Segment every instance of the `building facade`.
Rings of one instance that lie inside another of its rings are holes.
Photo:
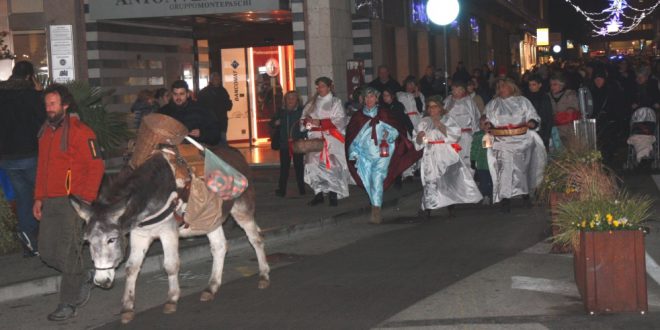
[[[314,80],[322,75],[334,78],[336,95],[345,100],[355,86],[373,80],[375,68],[381,64],[389,67],[394,77],[400,81],[409,75],[420,76],[428,64],[444,69],[444,29],[430,24],[425,15],[426,0],[155,0],[0,0],[0,31],[10,32],[5,40],[16,56],[16,60],[31,60],[41,75],[55,81],[82,80],[115,92],[104,100],[111,111],[127,111],[140,90],[167,87],[175,80],[184,78],[195,92],[206,86],[211,72],[220,72],[235,105],[230,114],[229,140],[238,143],[258,144],[266,142],[268,135],[267,122],[279,105],[283,94],[295,89],[306,99],[315,93]],[[447,27],[449,73],[461,60],[469,70],[487,64],[496,67],[502,66],[522,71],[535,63],[533,31],[544,24],[547,1],[515,0],[474,1],[462,0],[458,19]],[[0,79],[7,79],[14,61],[0,59]]]

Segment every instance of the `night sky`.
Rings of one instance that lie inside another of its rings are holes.
[[[573,7],[564,0],[549,0],[549,18],[550,32],[557,32],[562,33],[563,40],[570,39],[579,42],[587,42],[590,36],[591,26],[585,19],[583,15],[575,11]],[[600,11],[609,6],[609,0],[572,0],[573,3],[586,11]]]

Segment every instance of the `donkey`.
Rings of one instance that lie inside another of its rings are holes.
[[[255,208],[255,191],[251,183],[239,197],[230,201],[224,201],[217,227],[205,232],[191,230],[177,223],[175,209],[181,207],[177,190],[182,184],[175,177],[176,168],[165,148],[156,152],[137,169],[125,168],[95,202],[89,205],[72,196],[71,203],[82,219],[86,221],[84,237],[90,244],[90,250],[95,269],[94,283],[103,288],[110,288],[113,283],[115,270],[123,259],[126,235],[130,232],[130,254],[126,263],[126,283],[122,301],[121,321],[128,324],[135,316],[134,308],[136,280],[147,251],[154,239],[160,239],[164,254],[163,264],[168,276],[168,298],[162,311],[167,314],[175,312],[180,294],[178,279],[180,264],[178,249],[179,237],[206,235],[209,239],[213,262],[212,270],[208,286],[201,294],[200,301],[212,301],[221,283],[227,244],[222,224],[230,214],[245,232],[256,253],[259,267],[259,288],[264,289],[270,285],[269,271],[260,230],[254,220]],[[250,180],[249,166],[239,150],[231,148],[218,148],[213,151]]]

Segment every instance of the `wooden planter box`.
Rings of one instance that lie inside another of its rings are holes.
[[[574,260],[575,280],[583,301],[587,313],[591,314],[625,312],[636,312],[644,314],[648,311],[644,238],[644,232],[637,230],[629,231],[597,232],[580,232],[580,246],[574,253]]]
[[[549,196],[549,207],[552,224],[551,227],[553,236],[559,234],[559,229],[554,223],[558,214],[558,205],[571,199],[566,194],[555,192],[551,192]],[[563,244],[553,243],[550,253],[560,254],[564,254],[572,252],[572,247],[568,244]]]

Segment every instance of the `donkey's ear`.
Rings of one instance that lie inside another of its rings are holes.
[[[70,203],[79,216],[87,223],[91,217],[92,211],[91,205],[84,201],[78,197],[73,195],[72,194],[69,198]]]

